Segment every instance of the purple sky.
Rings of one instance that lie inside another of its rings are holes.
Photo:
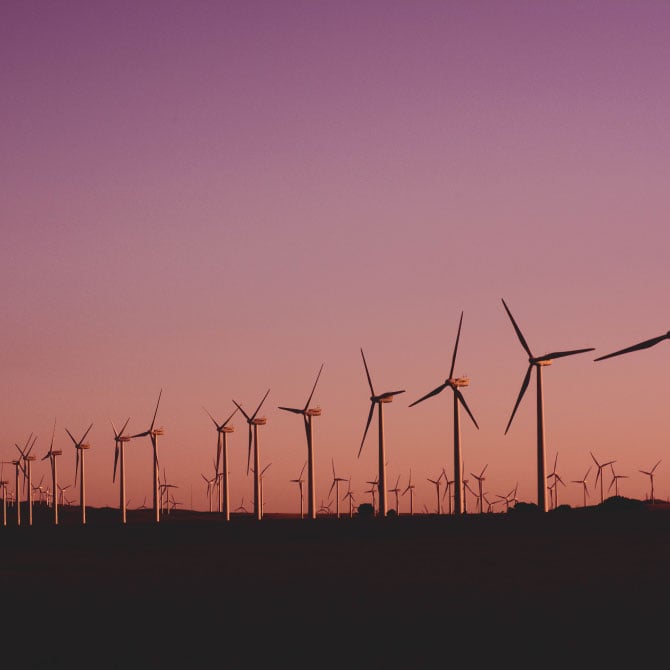
[[[377,468],[374,431],[357,458],[370,398],[359,350],[364,348],[376,390],[407,389],[385,410],[388,482],[406,486],[410,467],[416,488],[415,507],[434,506],[432,479],[445,467],[452,476],[451,398],[448,392],[410,409],[407,405],[444,381],[449,369],[460,313],[465,315],[455,374],[472,379],[464,394],[481,427],[479,431],[462,415],[462,445],[466,474],[487,467],[485,488],[492,499],[519,484],[519,499],[536,500],[534,385],[529,389],[507,435],[503,434],[528,363],[500,301],[505,298],[534,353],[595,346],[596,352],[558,361],[544,372],[547,463],[558,453],[559,502],[581,505],[580,480],[593,460],[615,460],[622,495],[644,498],[650,479],[641,473],[663,458],[654,480],[657,497],[669,497],[667,385],[670,351],[665,345],[595,364],[592,358],[668,331],[667,299],[670,126],[670,4],[663,2],[3,2],[0,8],[0,82],[2,86],[1,218],[0,277],[4,293],[0,338],[0,454],[9,462],[32,431],[40,458],[46,452],[56,418],[62,482],[72,480],[75,453],[64,429],[80,435],[94,421],[87,458],[87,499],[93,505],[116,505],[111,419],[137,432],[146,428],[162,387],[160,459],[184,506],[207,507],[201,473],[211,474],[216,435],[202,405],[221,419],[234,410],[233,399],[252,411],[269,387],[261,444],[267,511],[298,511],[297,477],[307,454],[300,419],[276,408],[304,404],[321,363],[326,364],[314,399],[324,410],[315,423],[318,503],[327,502],[332,460],[362,503]],[[152,496],[149,440],[130,443],[127,461],[131,507]],[[246,425],[236,416],[231,448],[231,503],[252,501],[252,478],[246,476]],[[47,461],[36,462],[33,477],[48,479]],[[13,480],[13,466],[4,465],[4,478]]]

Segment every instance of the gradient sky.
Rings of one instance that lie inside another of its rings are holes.
[[[656,497],[670,497],[669,343],[595,364],[593,358],[667,332],[670,179],[670,5],[666,2],[375,1],[271,2],[46,2],[6,0],[0,7],[0,77],[2,104],[0,281],[2,288],[0,455],[11,461],[31,433],[39,435],[33,454],[45,455],[55,419],[61,483],[73,482],[75,452],[64,428],[79,436],[93,422],[87,459],[87,503],[97,506],[118,504],[117,485],[112,483],[114,443],[110,419],[136,433],[147,428],[161,387],[159,458],[182,506],[207,509],[202,473],[211,477],[217,436],[203,406],[221,420],[234,410],[233,398],[250,413],[270,388],[262,413],[269,421],[259,431],[267,511],[299,511],[298,477],[307,453],[301,418],[277,409],[278,405],[303,406],[322,362],[325,366],[313,402],[324,410],[314,423],[318,505],[328,501],[333,459],[338,476],[350,477],[357,503],[370,501],[367,482],[378,474],[375,425],[357,459],[370,401],[359,348],[364,348],[376,391],[406,389],[385,410],[387,481],[405,488],[411,467],[417,510],[435,507],[434,479],[444,467],[453,479],[451,395],[448,391],[411,409],[408,405],[444,381],[448,374],[460,313],[465,312],[455,374],[471,377],[464,395],[481,428],[477,430],[462,412],[462,452],[467,476],[487,468],[484,488],[492,499],[518,486],[519,500],[536,502],[535,384],[530,387],[506,436],[504,432],[528,363],[501,302],[504,297],[534,353],[595,346],[595,352],[558,360],[544,371],[547,469],[558,455],[559,503],[582,504],[580,480],[594,461],[614,460],[622,496],[642,498],[650,492],[646,471],[662,458],[655,477]],[[252,507],[253,479],[246,475],[246,423],[238,414],[230,441],[231,505]],[[151,447],[145,437],[126,447],[130,507],[151,501]],[[48,480],[48,461],[37,461],[32,478]],[[591,502],[599,502],[591,467]],[[4,465],[4,478],[13,482],[13,465]]]

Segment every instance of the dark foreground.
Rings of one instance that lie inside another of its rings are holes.
[[[665,665],[670,589],[670,512],[604,505],[590,510],[433,517],[292,519],[288,518],[236,518],[227,523],[215,515],[173,513],[158,525],[139,515],[120,526],[114,510],[92,510],[84,527],[72,510],[56,528],[42,517],[30,526],[0,528],[3,661],[22,660],[23,667],[188,667],[205,662],[229,668],[268,666],[357,668],[407,665],[411,668],[491,663],[519,666],[616,662],[639,665],[662,654]]]

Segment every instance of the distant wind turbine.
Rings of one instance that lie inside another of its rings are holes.
[[[306,460],[297,479],[290,480],[291,483],[297,483],[299,487],[300,503],[300,518],[302,519],[304,518],[303,497],[303,487],[304,481],[303,476],[304,470],[307,464]]]
[[[87,443],[83,443],[86,437],[92,427],[93,423],[91,423],[81,438],[77,441],[69,430],[65,429],[74,444],[76,456],[75,475],[75,482],[77,478],[77,472],[79,469],[80,479],[80,498],[81,516],[82,524],[86,524],[86,508],[85,485],[85,461],[84,454],[91,446]]]
[[[308,516],[311,520],[316,518],[315,491],[313,433],[312,421],[313,417],[320,416],[322,411],[320,407],[309,408],[311,401],[321,374],[324,364],[322,364],[317,374],[314,384],[305,404],[303,408],[297,408],[281,406],[278,409],[301,415],[303,419],[307,441],[308,459],[307,457],[308,469],[307,489],[308,491]]]
[[[396,515],[399,515],[399,497],[400,489],[399,487],[400,475],[399,475],[393,488],[389,489],[389,493],[393,493],[395,497],[395,509]]]
[[[29,447],[28,447],[32,434],[30,435],[23,450],[18,444],[14,444],[21,454],[20,458],[23,462],[22,468],[24,475],[24,486],[27,481],[28,522],[29,525],[32,525],[33,517],[33,500],[32,496],[31,463],[37,458],[31,455],[31,452],[37,439],[36,435],[32,440]]]
[[[426,478],[428,481],[435,485],[436,489],[436,493],[437,505],[436,511],[437,515],[441,515],[442,512],[441,507],[441,500],[440,493],[441,479],[443,476],[442,471],[437,479]]]
[[[610,466],[612,474],[612,479],[608,491],[614,487],[615,491],[615,496],[619,497],[619,479],[628,478],[628,475],[622,475],[616,474],[612,463]]]
[[[595,457],[591,451],[590,454],[597,467],[597,471],[595,481],[595,485],[597,485],[600,479],[600,502],[603,503],[604,502],[603,479],[602,472],[603,468],[616,462],[617,461],[613,460],[600,464]]]
[[[648,471],[640,470],[640,472],[650,477],[651,492],[650,495],[650,500],[652,503],[655,501],[654,490],[654,471],[662,461],[660,460]]]
[[[232,401],[245,417],[248,425],[248,452],[247,475],[250,468],[250,461],[252,448],[253,446],[254,462],[253,470],[254,474],[254,512],[257,520],[261,520],[263,515],[261,496],[261,480],[260,457],[260,449],[258,439],[258,426],[267,424],[267,419],[264,417],[256,417],[271,389],[267,390],[261,401],[252,415],[247,415],[240,405],[234,400]]]
[[[52,507],[53,515],[53,521],[54,525],[59,525],[59,509],[57,491],[58,491],[57,468],[56,457],[62,455],[62,450],[54,450],[53,447],[55,435],[56,421],[54,421],[54,426],[49,449],[45,456],[41,459],[44,460],[49,459],[51,468],[53,497]]]
[[[223,423],[219,424],[209,412],[203,407],[215,426],[217,433],[217,444],[215,470],[217,478],[221,477],[222,487],[220,488],[219,507],[219,511],[223,513],[225,522],[230,520],[229,483],[228,453],[227,444],[227,434],[234,432],[234,427],[228,424],[238,410],[237,408],[233,411]],[[222,470],[219,469],[222,464]]]
[[[478,483],[478,497],[479,510],[480,514],[483,513],[483,481],[485,480],[484,473],[489,465],[487,464],[478,475],[473,473],[469,473],[476,479]]]
[[[410,494],[410,516],[414,515],[413,508],[413,497],[415,485],[412,482],[412,474],[410,468],[408,484],[401,495],[403,496],[408,493]]]
[[[148,429],[140,433],[131,436],[131,439],[142,437],[149,436],[152,444],[153,460],[153,505],[154,521],[158,523],[160,521],[159,480],[159,464],[157,448],[157,438],[165,433],[163,428],[155,428],[155,423],[158,409],[162,394],[162,388],[159,393],[154,414],[150,425]]]
[[[456,515],[463,514],[463,484],[462,480],[460,430],[459,405],[463,406],[477,429],[479,427],[459,388],[469,386],[469,377],[454,377],[453,375],[463,319],[463,311],[461,314],[448,377],[442,384],[409,405],[410,408],[426,399],[436,395],[449,386],[453,392],[453,432],[454,454],[454,505]]]
[[[118,464],[120,477],[119,493],[120,495],[119,502],[119,506],[121,513],[121,521],[125,524],[127,520],[126,499],[125,459],[125,445],[131,438],[124,433],[130,418],[129,417],[118,432],[113,422],[110,420],[114,435],[115,449],[114,456],[113,483],[115,480]]]
[[[551,364],[554,359],[586,352],[593,351],[594,347],[554,352],[537,357],[533,355],[521,331],[503,298],[503,305],[511,321],[520,343],[528,355],[529,365],[511,415],[504,433],[507,434],[518,407],[528,387],[533,369],[536,368],[536,384],[537,398],[536,402],[537,424],[537,471],[538,507],[543,513],[547,511],[546,495],[547,491],[545,453],[544,411],[542,389],[542,368]]]
[[[591,465],[587,470],[584,476],[581,480],[571,480],[572,483],[577,483],[582,485],[583,493],[583,507],[586,507],[586,498],[591,496],[588,492],[587,478],[591,470]]]
[[[341,482],[347,481],[346,479],[341,477],[337,476],[335,470],[334,461],[332,458],[331,460],[333,476],[331,487],[329,491],[329,499],[334,489],[335,493],[336,516],[339,520],[340,516],[340,505],[339,486]]]
[[[365,357],[361,347],[361,353],[371,394],[370,399],[371,403],[365,429],[358,454],[359,458],[363,447],[368,430],[374,414],[375,406],[378,408],[378,438],[379,448],[378,464],[379,472],[378,479],[379,501],[379,515],[385,518],[387,511],[386,482],[386,464],[384,440],[383,417],[383,404],[392,402],[394,396],[405,392],[404,390],[390,391],[377,395],[374,390],[371,378]]]
[[[553,482],[551,486],[553,491],[553,507],[556,508],[558,507],[558,485],[559,483],[565,487],[565,484],[560,476],[557,472],[556,468],[557,464],[558,453],[556,453],[555,458],[553,470],[547,475],[547,479],[553,478]]]

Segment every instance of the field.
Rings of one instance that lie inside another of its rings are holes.
[[[52,526],[46,511],[36,510],[32,525],[0,527],[4,654],[5,661],[18,651],[28,667],[191,667],[196,663],[247,664],[297,665],[302,667],[425,666],[436,661],[447,666],[456,661],[534,664],[575,660],[639,662],[663,650],[670,590],[670,514],[664,507],[611,501],[596,508],[556,510],[543,515],[531,510],[458,517],[419,515],[383,519],[323,517],[313,520],[267,515],[260,521],[242,515],[225,522],[219,515],[176,511],[154,524],[149,510],[132,512],[125,527],[118,522],[118,510],[88,510],[87,525],[81,525],[76,508],[64,509],[60,526]]]

